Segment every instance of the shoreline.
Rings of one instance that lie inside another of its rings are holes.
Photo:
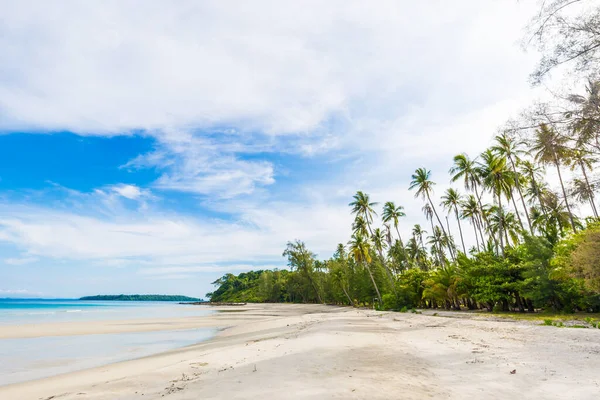
[[[0,399],[48,399],[54,396],[64,400],[88,398],[101,400],[118,399],[155,399],[166,397],[177,400],[201,398],[327,398],[384,399],[395,398],[418,399],[430,397],[451,399],[468,398],[512,398],[576,399],[591,398],[600,390],[600,366],[596,361],[600,351],[600,331],[589,329],[560,329],[519,321],[492,321],[480,319],[446,318],[416,314],[392,313],[332,306],[255,304],[244,306],[244,312],[223,313],[180,321],[155,321],[149,325],[137,325],[137,329],[156,329],[174,324],[198,324],[202,318],[220,328],[216,336],[204,342],[137,359],[27,382],[0,386]],[[72,326],[70,332],[83,332]]]

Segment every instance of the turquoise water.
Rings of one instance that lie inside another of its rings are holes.
[[[174,302],[130,302],[108,301],[84,301],[68,299],[0,299],[0,324],[44,323],[76,321],[105,320],[115,320],[139,318],[151,318],[197,316],[211,314],[210,310],[200,307],[181,305]]]
[[[201,329],[127,333],[119,334],[103,334],[7,339],[0,339],[0,385],[26,381],[142,357],[201,342],[214,336],[216,329]],[[17,325],[62,322],[124,320],[151,318],[167,318],[208,315],[213,312],[201,306],[182,305],[171,302],[126,302],[63,300],[13,299],[0,299],[0,325]]]

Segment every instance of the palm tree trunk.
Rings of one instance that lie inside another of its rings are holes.
[[[479,232],[481,238],[481,242],[482,248],[485,248],[485,245],[486,241],[483,234],[483,228],[484,230],[483,222],[480,215],[476,215],[475,220],[476,221]]]
[[[474,190],[477,198],[481,213],[481,216],[483,220],[484,224],[483,228],[488,230],[488,232],[491,232],[489,225],[489,220],[488,222],[487,217],[484,212],[481,200],[481,197],[477,189],[477,185],[474,185]],[[496,248],[498,247],[498,243],[496,238],[493,234],[489,233],[492,238],[496,246]]]
[[[476,222],[472,216],[471,218],[471,222],[473,226],[474,230],[475,238],[476,238],[477,248],[478,252],[480,250],[479,239],[477,235],[477,229]]]
[[[438,244],[440,243],[433,242],[433,247],[435,250],[437,261],[440,267],[444,267],[444,263],[442,262],[441,253],[442,253],[441,248],[441,244],[439,247]],[[436,238],[435,237],[435,233],[434,224],[432,219],[430,219],[430,221],[432,229],[432,237]]]
[[[530,232],[533,236],[533,230],[531,221],[526,204],[525,205],[524,197],[522,193],[521,185],[518,178],[519,174],[517,173],[516,166],[512,157],[509,157],[513,170],[514,175],[515,173],[516,181],[516,186],[518,190],[520,197],[522,205],[524,208],[525,214],[527,219]],[[518,216],[518,211],[517,214]]]
[[[353,300],[352,300],[347,291],[344,285],[342,283],[342,289],[344,293],[348,299],[349,301],[349,305],[353,306],[354,304]]]
[[[364,265],[368,272],[373,285],[376,291],[380,306],[382,305],[382,298],[377,285],[375,281],[371,270],[370,269],[370,268],[366,262],[364,262]]]
[[[449,224],[449,220],[447,216],[445,217],[446,221],[447,229],[451,236],[451,232]],[[456,257],[454,253],[455,252],[451,252],[451,256],[454,262],[456,262]],[[452,250],[454,251],[456,250],[450,241],[448,244],[448,246],[452,246]]]
[[[398,239],[401,247],[402,249],[403,255],[408,265],[409,263],[410,265],[409,259],[407,255],[406,250],[404,246],[403,241],[399,232],[397,224],[394,224],[396,230],[398,235]],[[414,268],[414,265],[413,266]]]
[[[467,254],[465,245],[460,221],[458,211],[456,205],[455,206],[455,217],[456,217],[459,229],[460,236],[464,254]]]
[[[502,208],[501,197],[501,193],[498,193],[498,203],[499,223],[498,236],[499,238],[500,246],[503,257],[504,256],[504,252],[503,233],[504,230],[503,225],[503,221]]]
[[[454,258],[453,251],[450,245],[450,241],[447,233],[435,208],[435,207],[432,202],[428,192],[426,194],[429,202],[441,228],[443,233],[446,238],[448,242],[448,246],[450,253]]]
[[[511,201],[512,199],[513,207],[515,208],[515,212],[517,216],[520,226],[522,231],[525,231],[521,218],[519,214],[519,211],[516,204],[513,193],[511,191],[510,195]]]
[[[566,207],[569,214],[571,226],[572,226],[573,232],[577,232],[576,225],[575,226],[573,215],[571,211],[563,181],[559,165],[559,161],[557,156],[555,152],[554,153],[554,159],[558,174],[563,194]]]
[[[595,205],[594,198],[594,193],[590,184],[588,178],[584,164],[580,161],[580,166],[582,170],[586,184],[588,188],[590,195],[590,201],[592,208],[592,210],[596,218],[598,218],[598,212]]]

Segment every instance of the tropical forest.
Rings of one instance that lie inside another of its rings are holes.
[[[416,166],[414,171],[394,171],[410,179],[405,194],[422,200],[422,223],[406,226],[402,199],[375,199],[359,189],[348,201],[348,212],[353,215],[352,234],[336,246],[330,259],[320,259],[300,240],[289,241],[282,251],[290,269],[261,270],[225,275],[214,282],[215,290],[207,295],[212,302],[288,302],[341,304],[373,307],[385,310],[404,310],[418,308],[531,312],[542,310],[566,312],[600,312],[600,222],[597,196],[600,178],[595,172],[600,160],[600,10],[596,7],[579,15],[568,11],[576,1],[548,1],[532,21],[526,40],[528,48],[539,52],[540,60],[531,77],[532,90],[551,86],[541,98],[493,132],[481,133],[490,137],[489,146],[478,154],[455,154],[449,171],[431,171],[426,165]]]

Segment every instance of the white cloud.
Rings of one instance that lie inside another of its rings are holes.
[[[24,265],[28,264],[33,263],[39,260],[37,257],[21,257],[17,258],[7,258],[3,260],[4,263],[10,265]]]
[[[112,191],[127,199],[136,200],[143,196],[144,192],[139,187],[135,185],[123,184],[118,184],[120,185],[115,185],[110,188]]]

